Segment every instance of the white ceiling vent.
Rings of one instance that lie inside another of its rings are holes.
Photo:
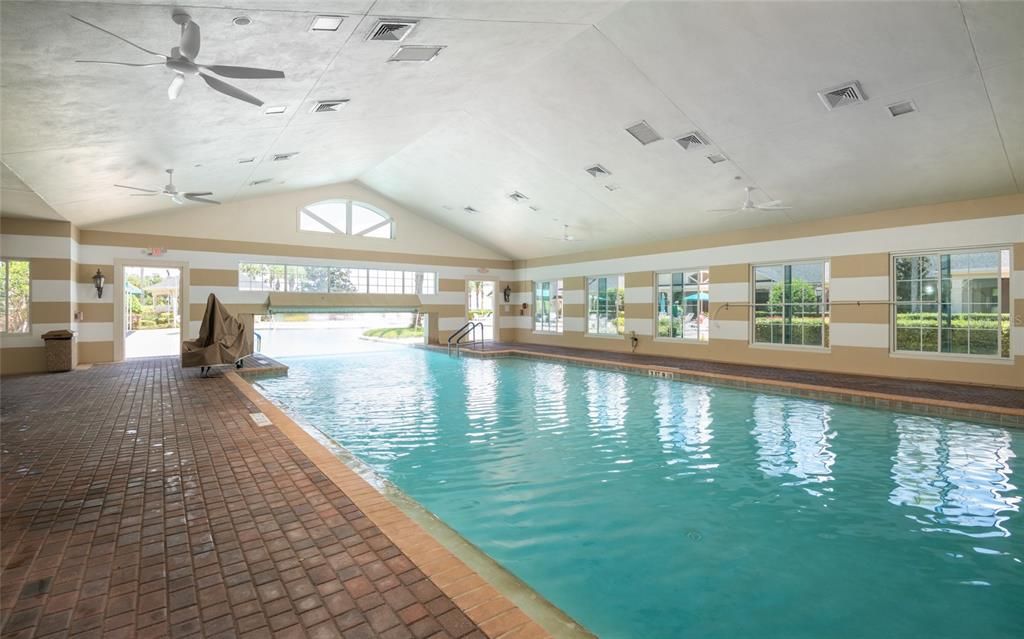
[[[625,129],[629,133],[643,145],[647,145],[663,138],[645,121],[641,121]]]
[[[859,83],[855,81],[827,89],[823,90],[818,93],[819,97],[828,110],[834,110],[836,108],[866,101],[867,99]]]
[[[398,48],[387,61],[392,62],[429,62],[438,56],[444,46],[422,45],[405,45]]]
[[[300,152],[290,152],[286,153],[282,153],[274,154],[271,160],[277,162],[280,161],[286,161],[296,156]]]
[[[590,175],[595,178],[610,176],[611,172],[601,165],[600,164],[596,164],[584,169]]]
[[[349,101],[348,99],[340,99],[338,100],[328,100],[315,102],[311,112],[315,113],[336,112],[340,111]]]
[[[530,199],[522,193],[517,191],[508,194],[509,198],[516,202],[520,202]]]
[[[916,105],[913,101],[904,101],[886,106],[893,118],[918,111]]]
[[[370,33],[368,40],[377,41],[402,41],[411,31],[418,21],[413,20],[404,20],[382,19],[376,25]]]
[[[693,131],[685,134],[675,140],[684,150],[691,150],[700,149],[708,146],[710,141],[701,133],[697,131]]]

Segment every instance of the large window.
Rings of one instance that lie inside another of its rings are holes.
[[[347,200],[327,200],[304,206],[299,212],[299,230],[389,239],[393,238],[393,223],[388,215],[376,208],[364,203]]]
[[[1009,303],[1010,253],[1008,249],[993,248],[967,251],[926,253],[893,256],[895,334],[893,343],[896,351],[1009,357],[1010,326]]]
[[[710,298],[709,293],[709,270],[693,270],[657,274],[657,338],[662,339],[679,339],[706,342],[708,338],[709,321],[708,316]]]
[[[563,284],[562,280],[534,282],[534,330],[540,332],[563,333]]]
[[[754,303],[753,310],[754,326],[752,339],[754,343],[767,344],[829,347],[829,261],[814,261],[785,264],[761,265],[753,267],[754,291]]]
[[[258,291],[355,293],[392,294],[421,294],[432,295],[436,293],[436,273],[329,266],[281,265],[254,263],[240,263],[239,268],[239,290]]]
[[[0,332],[7,333],[28,333],[30,329],[29,309],[30,305],[30,265],[28,260],[4,259],[0,261]]]
[[[588,322],[587,333],[595,335],[620,335],[624,333],[624,275],[600,276],[587,278],[588,304]]]

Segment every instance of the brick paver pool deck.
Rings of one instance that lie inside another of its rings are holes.
[[[69,373],[5,378],[2,382],[2,527],[0,531],[0,633],[6,637],[413,637],[542,637],[544,631],[397,511],[350,478],[345,491],[326,473],[342,477],[335,458],[314,461],[284,428],[256,426],[248,415],[262,409],[227,376],[199,379],[193,371],[182,371],[173,357],[99,366]]]

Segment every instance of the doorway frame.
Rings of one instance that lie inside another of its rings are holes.
[[[498,317],[499,309],[498,295],[499,291],[500,280],[482,277],[470,277],[465,280],[465,317],[466,321],[470,321],[470,283],[474,281],[481,282],[489,282],[493,285],[492,296],[491,334],[490,338],[484,337],[482,341],[488,341],[497,342],[499,335],[499,321]]]
[[[179,268],[179,320],[181,327],[179,335],[179,352],[176,356],[180,357],[180,342],[185,341],[190,326],[189,307],[189,295],[190,285],[189,262],[169,260],[134,259],[114,258],[114,286],[118,289],[116,293],[117,301],[111,300],[114,304],[113,347],[113,362],[125,362],[125,305],[124,296],[125,268],[130,267],[153,268]]]

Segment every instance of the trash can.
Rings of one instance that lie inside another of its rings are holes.
[[[46,332],[42,337],[45,343],[46,367],[48,372],[61,372],[73,370],[75,364],[76,346],[75,333],[65,328]]]

